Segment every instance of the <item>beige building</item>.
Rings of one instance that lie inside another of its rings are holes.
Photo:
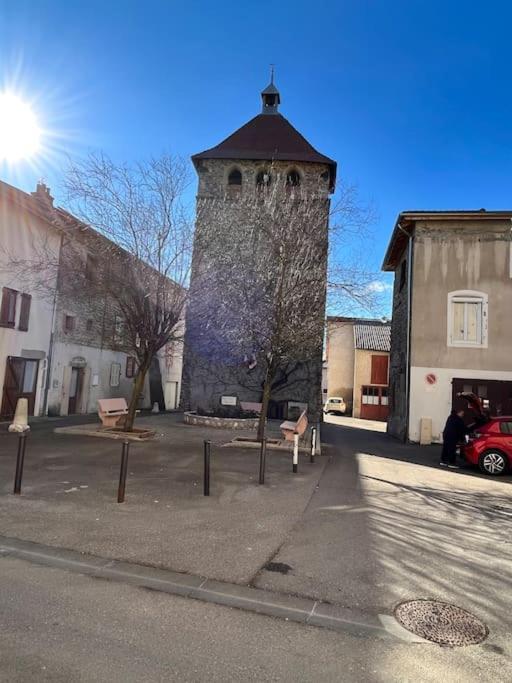
[[[458,391],[474,391],[486,402],[493,414],[512,414],[512,262],[511,247],[512,211],[475,211],[403,212],[398,217],[384,261],[383,270],[395,272],[390,370],[390,403],[389,432],[398,437],[422,442],[441,441],[445,421],[452,407],[459,405]]]
[[[13,269],[10,264],[38,261],[38,245],[44,243],[48,249],[59,252],[61,240],[60,234],[53,224],[51,214],[38,202],[36,193],[28,194],[0,181],[0,386],[2,393],[0,404],[0,419],[9,419],[13,416],[17,401],[21,397],[28,399],[29,415],[42,415],[45,411],[45,393],[47,384],[49,356],[51,349],[51,336],[54,317],[54,296],[56,292],[56,273],[48,272],[46,280],[48,295],[33,285],[22,267]]]
[[[326,364],[327,385],[324,389],[324,397],[343,397],[347,406],[347,412],[364,419],[386,420],[388,412],[388,376],[390,341],[390,323],[384,321],[342,317],[327,317]]]
[[[102,268],[102,254],[110,252],[105,247],[106,239],[82,224],[73,232],[67,226],[66,220],[70,215],[55,206],[47,187],[40,182],[35,192],[29,194],[0,181],[0,387],[2,394],[0,405],[0,419],[8,420],[12,418],[19,398],[28,398],[29,415],[63,415],[96,412],[98,398],[130,397],[136,372],[136,359],[117,339],[120,319],[101,297],[77,296],[79,289],[86,291],[92,263],[97,268]],[[139,405],[148,409],[155,401],[168,410],[177,408],[181,386],[182,350],[180,343],[166,345],[156,356],[147,377]],[[72,261],[72,274],[61,266],[67,261]],[[49,264],[42,271],[39,263]],[[66,284],[72,276],[72,287]],[[65,258],[68,251],[72,258]]]

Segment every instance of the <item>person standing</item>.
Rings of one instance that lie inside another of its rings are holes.
[[[453,410],[447,420],[443,433],[443,444],[440,465],[453,469],[457,469],[456,458],[456,454],[457,444],[464,440],[465,435],[469,432],[463,420],[464,410],[460,410]]]

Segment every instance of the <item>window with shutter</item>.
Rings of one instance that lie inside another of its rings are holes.
[[[371,383],[375,384],[388,385],[388,355],[372,355],[371,362]]]
[[[0,325],[8,327],[14,327],[15,325],[17,291],[9,288],[3,288],[2,293],[2,300],[0,308]]]
[[[21,331],[28,331],[29,327],[29,322],[31,302],[31,295],[23,293],[21,296],[21,305],[19,323],[17,328]]]

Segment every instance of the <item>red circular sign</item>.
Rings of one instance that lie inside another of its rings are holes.
[[[434,373],[430,373],[426,375],[426,382],[431,385],[433,385],[437,382],[437,378],[435,374]]]

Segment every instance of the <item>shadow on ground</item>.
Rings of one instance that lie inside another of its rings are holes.
[[[293,475],[290,454],[269,450],[265,486],[258,486],[259,451],[253,449],[221,448],[233,435],[232,431],[199,428],[183,424],[181,414],[163,414],[140,419],[138,424],[156,427],[159,437],[157,441],[131,444],[125,504],[116,503],[121,451],[121,442],[90,437],[53,433],[54,427],[82,422],[74,420],[35,421],[28,440],[21,497],[12,495],[17,437],[3,432],[0,436],[0,534],[114,558],[137,562],[246,584],[281,544],[286,535],[303,513],[322,471],[323,461],[311,465],[304,459],[298,474]],[[211,496],[203,497],[203,439],[212,440]]]

